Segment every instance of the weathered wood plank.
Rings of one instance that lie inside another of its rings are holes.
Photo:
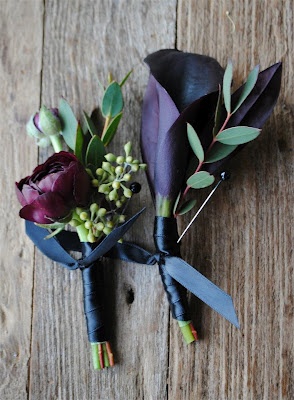
[[[25,133],[25,125],[28,118],[33,111],[39,107],[41,62],[42,56],[42,14],[43,10],[42,1],[12,2],[1,2],[0,18],[0,66],[1,106],[0,110],[1,128],[1,146],[0,151],[1,167],[0,216],[1,220],[0,241],[1,267],[0,294],[0,399],[27,399],[27,387],[30,377],[29,365],[30,353],[31,323],[31,314],[34,254],[33,246],[25,236],[24,227],[18,216],[19,205],[16,199],[13,186],[15,181],[19,181],[24,175],[29,173],[35,165],[37,160],[37,150]]]
[[[164,399],[166,395],[166,383],[168,367],[168,332],[169,312],[157,271],[146,266],[128,265],[118,261],[112,263],[105,261],[105,267],[114,332],[113,346],[118,364],[112,369],[100,372],[93,372],[91,362],[82,310],[82,293],[81,278],[78,271],[70,273],[51,263],[37,252],[36,267],[32,353],[32,367],[35,373],[31,381],[31,398],[62,399],[143,399]],[[112,151],[119,152],[126,140],[133,140],[135,151],[139,155],[140,112],[143,89],[146,85],[148,73],[142,61],[146,54],[160,47],[170,47],[174,45],[175,31],[176,1],[163,2],[111,1],[54,1],[46,2],[42,94],[42,102],[53,106],[62,94],[71,103],[77,113],[84,109],[89,112],[98,105],[101,95],[98,80],[105,81],[109,70],[120,79],[133,67],[134,71],[129,82],[125,87],[126,109],[122,127]],[[150,207],[138,225],[133,228],[131,236],[151,248],[153,209],[145,178],[142,173],[143,189],[136,204],[130,207],[130,211],[134,211],[145,205]],[[129,290],[134,291],[134,300],[130,305],[127,299]],[[43,160],[49,153],[42,153]]]
[[[241,328],[239,332],[197,300],[192,300],[201,339],[194,348],[183,347],[176,332],[172,333],[170,356],[170,374],[169,397],[179,399],[289,399],[294,397],[293,352],[293,265],[292,245],[293,237],[293,89],[293,3],[289,1],[203,1],[178,1],[177,45],[179,49],[214,56],[224,65],[229,57],[233,59],[236,72],[235,83],[240,84],[243,78],[255,64],[260,63],[262,69],[279,60],[284,61],[282,90],[275,112],[257,142],[249,145],[231,165],[232,179],[215,195],[185,239],[183,255],[204,274],[232,295],[240,318]],[[226,15],[228,10],[235,25],[235,30]],[[205,196],[199,193],[199,204]]]

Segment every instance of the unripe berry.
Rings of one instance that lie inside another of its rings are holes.
[[[128,155],[129,157],[129,153],[130,154],[132,150],[132,146],[131,142],[129,142],[124,145],[124,149],[127,157]]]
[[[110,191],[110,189],[108,185],[104,184],[103,184],[99,186],[98,191],[99,193],[108,194]]]
[[[124,169],[122,166],[117,166],[115,169],[116,176],[117,175],[121,175],[123,173]]]
[[[93,243],[95,242],[95,237],[92,232],[89,232],[87,236],[87,238],[88,242]]]
[[[114,225],[113,221],[107,221],[106,223],[106,227],[111,228],[115,227],[114,226]]]
[[[101,168],[98,168],[96,171],[96,175],[98,176],[102,176],[104,172],[105,171]]]
[[[118,190],[114,189],[109,193],[109,199],[110,201],[114,201],[118,200],[118,196],[117,191]]]
[[[132,196],[132,191],[130,189],[126,188],[123,193],[126,198],[131,198]]]
[[[93,225],[91,221],[87,220],[84,224],[85,228],[89,230],[90,229],[91,229]]]
[[[99,185],[99,183],[97,179],[93,179],[92,182],[92,186],[94,187],[98,187]]]
[[[100,208],[97,214],[99,217],[104,217],[106,213],[107,212],[105,208]]]
[[[106,236],[107,235],[111,233],[112,229],[107,227],[104,227],[103,232]]]
[[[118,156],[116,159],[117,164],[123,164],[125,162],[125,158],[122,156]]]
[[[101,231],[99,232],[103,231],[104,227],[104,224],[101,222],[97,222],[99,223],[95,224],[95,228],[99,231]]]
[[[85,221],[89,219],[89,217],[88,213],[83,211],[84,212],[81,212],[79,216],[82,221]]]
[[[131,169],[133,172],[137,172],[139,169],[139,165],[137,164],[133,164],[131,165]]]
[[[124,223],[126,219],[126,216],[124,215],[120,215],[119,218],[119,223]]]
[[[119,181],[115,181],[112,183],[112,187],[115,189],[119,189],[120,187],[121,186]]]
[[[124,181],[129,182],[131,179],[131,174],[127,173],[126,173],[123,178]]]
[[[114,154],[110,153],[109,153],[104,156],[107,161],[110,162],[115,162],[116,160],[116,156]]]
[[[132,163],[133,159],[133,157],[132,156],[128,156],[127,158],[126,156],[126,162],[128,163]]]
[[[97,212],[99,209],[99,207],[97,203],[92,203],[90,207],[91,214],[92,213],[97,213]]]

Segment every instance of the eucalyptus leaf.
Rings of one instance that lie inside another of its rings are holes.
[[[216,137],[217,141],[224,144],[229,145],[238,145],[246,143],[253,140],[259,135],[261,130],[257,128],[250,127],[244,126],[239,126],[235,127],[229,128],[219,133]]]
[[[247,80],[244,85],[243,88],[242,92],[232,113],[236,112],[246,99],[252,91],[256,83],[258,77],[259,71],[259,66],[256,66],[250,73],[248,76]]]
[[[192,200],[189,200],[182,205],[177,213],[177,215],[183,215],[190,211],[195,205],[196,204],[196,200],[194,199],[190,199]]]
[[[102,100],[102,108],[101,108],[103,116],[112,118],[114,117],[122,111],[123,107],[123,100],[122,93],[120,85],[116,82],[115,81],[111,83],[110,83],[106,89]]]
[[[213,136],[214,138],[221,127],[220,120],[221,122],[222,106],[222,95],[221,88],[220,88],[218,97],[217,104],[215,112],[214,123],[213,132]]]
[[[79,160],[79,161],[83,163],[83,149],[84,137],[82,129],[80,124],[78,124],[76,136],[75,148],[74,153]]]
[[[192,149],[194,153],[197,157],[199,161],[199,162],[203,162],[204,158],[204,151],[199,138],[194,128],[188,122],[187,127],[187,133],[189,142]]]
[[[211,185],[214,181],[215,180],[214,176],[205,171],[199,171],[201,172],[197,172],[191,176],[189,178],[187,181],[187,185],[191,187],[191,188],[198,189],[204,188]]]
[[[226,157],[234,151],[237,147],[237,145],[228,145],[218,142],[216,142],[207,155],[204,162],[207,163],[212,163],[221,160]]]
[[[58,112],[62,123],[62,134],[65,141],[69,148],[73,150],[75,149],[76,137],[78,122],[70,106],[65,99],[61,98],[59,104]]]
[[[94,136],[99,134],[98,130],[90,117],[84,110],[83,112],[84,118],[86,125],[87,128],[91,135]]]
[[[134,70],[130,70],[120,83],[121,84],[119,84],[121,88],[126,82],[133,71]]]
[[[232,112],[231,111],[231,87],[233,75],[233,66],[231,60],[229,60],[229,61],[226,68],[223,79],[223,94],[225,107],[228,113]]]
[[[85,165],[89,167],[94,171],[99,167],[101,166],[102,162],[104,159],[105,152],[105,148],[101,140],[98,136],[93,136],[89,143],[87,149],[86,154]]]
[[[102,140],[103,144],[106,146],[110,143],[113,138],[115,134],[120,121],[122,116],[122,112],[117,115],[116,115],[107,128],[103,135]]]

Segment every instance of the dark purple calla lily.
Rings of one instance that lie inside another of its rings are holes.
[[[168,49],[156,52],[148,56],[145,60],[149,67],[151,73],[145,95],[143,104],[141,138],[141,146],[143,158],[148,166],[148,179],[152,193],[168,198],[173,202],[176,198],[183,183],[188,162],[189,146],[186,133],[186,122],[202,125],[204,119],[210,118],[214,113],[217,95],[204,99],[200,102],[196,101],[209,93],[217,91],[219,85],[222,81],[224,71],[217,61],[210,57]]]
[[[75,207],[87,205],[89,200],[90,182],[90,178],[82,165],[74,155],[67,152],[59,152],[50,157],[45,163],[36,167],[32,175],[25,178],[16,184],[16,191],[19,202],[23,207],[20,211],[20,216],[24,219],[42,224],[48,224],[52,223],[68,216]]]

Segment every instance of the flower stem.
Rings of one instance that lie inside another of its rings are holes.
[[[85,228],[84,224],[83,224],[76,226],[77,233],[81,242],[86,242],[89,240],[87,239],[89,231]]]
[[[101,140],[103,141],[105,134],[110,123],[111,119],[110,117],[106,117],[103,129],[101,136]]]
[[[57,153],[63,150],[62,145],[61,138],[60,140],[60,135],[59,133],[55,135],[50,135],[50,139],[55,152]]]
[[[178,321],[179,326],[183,335],[184,339],[187,344],[189,344],[195,341],[196,340],[198,340],[198,336],[196,331],[191,322],[192,321]]]
[[[114,366],[114,361],[113,356],[109,342],[104,342],[102,343],[91,343],[92,351],[93,366],[95,370],[100,370],[105,368]]]

